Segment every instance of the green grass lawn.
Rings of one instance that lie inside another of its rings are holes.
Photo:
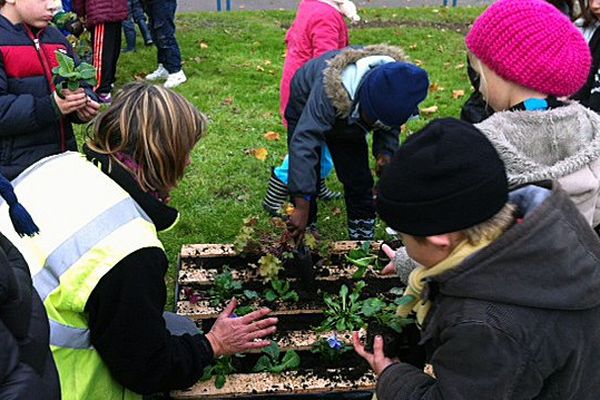
[[[177,258],[181,244],[219,242],[231,242],[235,237],[244,218],[251,215],[260,216],[260,229],[270,229],[269,219],[261,207],[271,166],[278,164],[286,152],[285,135],[278,113],[280,75],[283,63],[284,35],[294,16],[292,12],[265,11],[259,12],[211,13],[183,14],[178,16],[177,29],[188,82],[176,89],[184,95],[210,118],[209,133],[194,150],[192,163],[183,182],[174,192],[172,204],[181,211],[181,219],[176,229],[160,235],[171,262],[171,272],[168,279],[171,306]],[[460,107],[470,92],[470,85],[466,74],[464,36],[470,23],[483,11],[479,8],[414,8],[410,9],[364,10],[361,24],[351,28],[351,44],[386,43],[403,47],[412,60],[427,70],[433,85],[428,99],[422,104],[422,108],[437,106],[439,111],[408,124],[408,133],[416,131],[434,117],[458,116]],[[155,49],[144,47],[138,37],[138,52],[122,55],[119,62],[118,85],[140,78],[155,68]],[[324,239],[339,240],[347,239],[345,215],[342,200],[329,203],[320,203],[319,229]],[[257,160],[250,150],[264,147],[269,151],[265,161]],[[280,141],[267,141],[263,136],[268,130],[282,134]],[[464,90],[465,97],[453,98],[453,90]],[[330,186],[340,190],[342,185],[330,178]],[[382,236],[382,227],[378,227],[378,234]]]

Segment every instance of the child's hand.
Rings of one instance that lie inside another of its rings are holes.
[[[370,353],[365,350],[364,346],[360,340],[358,332],[354,332],[352,338],[354,348],[357,354],[367,361],[377,376],[379,376],[385,369],[391,365],[400,362],[397,358],[393,359],[387,358],[384,354],[383,348],[384,346],[383,339],[380,335],[375,337],[373,347],[373,353]]]
[[[62,115],[66,115],[71,113],[85,106],[88,100],[88,97],[83,88],[80,88],[74,91],[71,91],[67,89],[62,89],[62,93],[65,99],[61,99],[57,92],[53,92],[54,100],[60,111]]]
[[[396,275],[397,273],[397,268],[394,263],[394,259],[396,255],[396,251],[390,248],[387,244],[383,244],[382,249],[386,255],[390,260],[390,262],[380,271],[381,275]]]
[[[87,122],[94,118],[98,113],[100,108],[100,104],[94,101],[88,97],[85,106],[76,111],[78,118],[83,122]]]

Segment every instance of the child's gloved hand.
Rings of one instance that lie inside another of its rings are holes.
[[[71,91],[67,89],[62,89],[62,93],[65,99],[61,99],[57,92],[55,90],[52,95],[55,103],[59,110],[62,115],[66,115],[78,110],[86,105],[88,101],[88,97],[84,90],[85,89],[80,88],[74,91]]]

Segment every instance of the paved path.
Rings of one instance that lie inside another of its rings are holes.
[[[295,9],[300,0],[232,0],[232,10],[262,10]],[[360,8],[381,8],[431,6],[441,6],[444,0],[355,0],[355,4]],[[178,12],[204,11],[216,11],[217,0],[178,0]],[[458,6],[478,6],[491,4],[494,0],[458,0]],[[221,0],[224,9],[226,0]],[[449,4],[452,4],[452,0],[448,0]]]

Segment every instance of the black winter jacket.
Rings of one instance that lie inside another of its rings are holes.
[[[492,244],[469,257],[459,267],[431,279],[428,285],[433,306],[425,321],[422,342],[427,349],[436,379],[405,363],[393,364],[381,374],[377,387],[378,400],[456,399],[467,400],[595,400],[600,398],[600,375],[597,368],[600,351],[600,241],[563,190],[556,186],[552,191],[530,186],[511,193],[511,201],[518,204],[524,215],[522,222],[516,224]]]
[[[367,133],[361,122],[352,115],[357,103],[345,88],[342,81],[342,73],[346,67],[367,56],[388,56],[399,62],[406,59],[401,49],[390,46],[379,45],[361,48],[353,47],[328,52],[308,62],[296,72],[291,83],[290,99],[284,115],[288,124],[289,175],[288,184],[291,194],[297,196],[314,195],[317,187],[316,167],[319,163],[321,147],[325,145],[327,136],[335,132],[352,137],[356,135],[363,136]],[[399,129],[393,129],[389,131],[374,130],[372,151],[375,158],[381,154],[393,155],[399,145]]]
[[[68,150],[78,150],[70,121],[78,122],[74,114],[62,118],[51,95],[54,90],[52,79],[52,68],[58,66],[54,51],[62,51],[73,57],[72,49],[61,32],[51,26],[35,33],[27,26],[23,24],[13,25],[8,19],[0,15],[0,173],[11,180],[26,168],[42,158]],[[89,89],[88,94],[95,100],[97,98]]]
[[[60,400],[60,388],[58,374],[49,348],[49,324],[44,307],[37,293],[33,287],[28,266],[20,253],[7,238],[0,234],[0,399],[41,400]]]

